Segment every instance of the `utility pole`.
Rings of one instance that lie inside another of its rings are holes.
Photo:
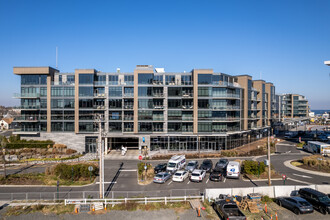
[[[104,195],[104,158],[103,153],[102,136],[102,115],[98,114],[99,115],[96,115],[98,122],[99,133],[98,136],[98,143],[99,161],[99,193],[100,199],[103,199]]]
[[[268,185],[271,186],[271,170],[270,155],[270,128],[268,131]]]

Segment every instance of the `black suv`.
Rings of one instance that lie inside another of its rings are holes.
[[[165,163],[161,163],[163,164],[158,164],[154,169],[154,171],[156,174],[160,172],[165,172],[167,167],[167,164]]]
[[[328,212],[330,215],[330,198],[325,194],[316,190],[309,188],[303,188],[298,191],[299,195],[313,205],[314,208],[319,210],[322,214],[326,215]]]
[[[205,159],[200,166],[201,171],[202,170],[205,170],[207,172],[211,172],[213,167],[213,162],[211,160],[207,159]]]

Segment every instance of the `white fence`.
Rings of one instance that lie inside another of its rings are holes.
[[[167,202],[177,202],[188,201],[194,199],[198,199],[204,201],[204,196],[193,196],[175,197],[171,196],[173,197],[155,197],[135,198],[131,198],[111,199],[65,199],[64,202],[65,205],[70,204],[87,204],[102,203],[105,205],[111,205],[125,203],[130,202],[143,203],[145,204],[157,202],[164,202],[166,206]]]
[[[280,186],[274,186],[256,187],[234,188],[223,188],[209,189],[205,189],[205,197],[209,199],[213,199],[217,198],[221,194],[230,195],[234,196],[237,195],[241,196],[245,196],[250,193],[259,193],[263,195],[266,195],[272,198],[274,198],[284,196],[291,196],[296,195],[299,189],[302,188],[312,188],[324,193],[329,194],[330,192],[330,185],[313,185],[301,186],[303,185],[298,186],[292,185],[284,185]]]

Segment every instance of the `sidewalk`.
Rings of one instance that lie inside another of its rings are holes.
[[[121,155],[121,151],[112,150],[110,153],[104,156],[104,159],[115,160],[138,160],[139,155],[140,155],[138,150],[128,150],[126,154],[123,156]]]
[[[293,169],[300,172],[316,175],[321,176],[330,177],[330,173],[326,173],[314,171],[301,168],[291,165],[291,162],[294,160],[289,160],[284,162],[284,166],[289,167],[287,168]]]

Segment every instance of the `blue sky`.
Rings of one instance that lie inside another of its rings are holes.
[[[55,47],[59,48],[58,69],[62,72],[73,72],[75,68],[93,68],[106,72],[114,72],[118,66],[123,71],[132,72],[136,64],[150,64],[156,67],[164,67],[167,72],[189,71],[194,68],[212,68],[217,72],[222,72],[234,75],[243,74],[250,74],[256,79],[262,78],[275,84],[277,93],[296,93],[305,95],[309,99],[312,109],[330,109],[330,67],[324,65],[323,60],[330,60],[330,1],[326,0],[282,0],[273,1],[233,0],[229,1],[215,0],[188,0],[118,1],[84,1],[80,0],[48,1],[0,0],[0,71],[3,81],[0,91],[0,105],[16,105],[18,100],[12,99],[12,94],[19,91],[20,78],[12,73],[12,66],[55,66]]]

